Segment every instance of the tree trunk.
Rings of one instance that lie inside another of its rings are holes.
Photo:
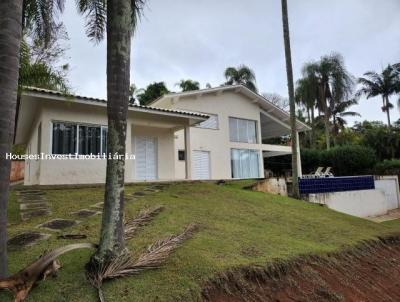
[[[281,0],[282,9],[282,13],[283,31],[285,52],[286,62],[286,67],[288,86],[289,99],[290,111],[290,118],[291,134],[292,144],[291,148],[292,152],[292,171],[293,191],[292,193],[294,198],[300,198],[298,183],[298,166],[297,168],[298,161],[297,146],[299,142],[297,138],[296,116],[296,112],[294,94],[294,90],[293,75],[291,54],[290,39],[289,29],[288,16],[287,0]]]
[[[105,192],[103,214],[99,247],[95,255],[92,259],[99,264],[103,264],[117,256],[125,249],[123,223],[124,201],[124,185],[127,115],[129,99],[130,71],[130,61],[132,26],[132,9],[130,0],[107,0],[107,103],[108,125],[107,148],[108,155],[107,164]],[[114,157],[116,155],[123,157],[110,159],[110,156]]]
[[[326,145],[326,149],[329,150],[330,148],[330,140],[329,113],[326,97],[326,87],[324,83],[323,82],[321,89],[321,97],[324,114],[324,123],[325,133]]]
[[[22,33],[22,1],[10,0],[0,0],[0,101],[1,105],[0,116],[0,277],[6,277],[7,273],[7,207],[9,192],[9,183],[10,177],[11,161],[6,159],[6,153],[10,153],[13,141],[14,133],[15,116],[19,70],[19,63],[20,45]]]
[[[385,96],[385,101],[386,105],[385,103],[387,118],[388,124],[388,128],[391,128],[390,110],[389,103],[389,97],[387,96]]]

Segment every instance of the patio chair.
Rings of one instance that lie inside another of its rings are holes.
[[[325,167],[318,167],[316,171],[315,172],[310,174],[306,174],[301,177],[305,178],[315,178],[320,177],[322,176],[322,172],[324,168]]]
[[[327,167],[327,168],[323,174],[325,177],[334,177],[333,173],[331,173],[332,167]]]

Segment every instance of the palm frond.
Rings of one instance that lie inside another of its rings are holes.
[[[166,262],[168,258],[182,243],[191,238],[198,229],[198,225],[192,224],[187,226],[183,232],[177,235],[170,236],[164,239],[160,240],[149,246],[145,252],[136,260],[134,260],[128,250],[124,250],[121,255],[112,259],[108,262],[100,266],[95,267],[91,266],[87,273],[87,277],[94,287],[98,289],[100,301],[104,301],[101,287],[104,281],[106,280],[136,275],[144,271],[156,269]]]
[[[149,224],[155,216],[159,214],[163,209],[163,208],[164,207],[160,206],[155,208],[142,210],[135,218],[125,223],[124,229],[125,235],[125,239],[127,240],[131,239],[136,235],[139,230]]]
[[[106,30],[107,16],[106,0],[76,0],[78,11],[81,14],[85,16],[86,22],[86,35],[92,40],[98,43],[104,38]]]

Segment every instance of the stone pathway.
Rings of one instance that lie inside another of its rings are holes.
[[[391,210],[385,215],[374,217],[368,218],[368,219],[373,221],[379,223],[392,220],[399,219],[400,219],[400,209],[393,209],[395,210]]]
[[[48,229],[53,231],[57,231],[77,225],[80,221],[66,219],[62,219],[56,218],[44,223],[39,225],[38,227]]]
[[[22,220],[25,221],[37,217],[45,216],[51,214],[50,206],[46,199],[45,192],[38,190],[19,190],[18,193],[18,201],[20,204],[20,215]]]
[[[10,238],[7,243],[9,251],[10,250],[18,250],[21,248],[25,247],[29,247],[43,240],[47,240],[50,236],[51,235],[37,232],[26,232],[17,235]]]

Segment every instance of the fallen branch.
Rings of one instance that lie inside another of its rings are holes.
[[[58,248],[45,254],[25,268],[17,273],[5,279],[0,279],[0,289],[6,289],[14,293],[15,302],[22,302],[27,296],[35,283],[45,279],[50,275],[55,275],[57,271],[61,266],[57,259],[61,255],[76,249],[87,248],[96,248],[96,245],[89,243],[80,243],[76,244],[73,244]]]
[[[124,229],[125,235],[125,239],[128,240],[133,238],[139,230],[149,224],[153,218],[157,215],[163,210],[163,206],[160,206],[153,209],[146,209],[141,211],[138,215],[138,216],[131,220],[126,223],[125,224]]]
[[[198,226],[193,224],[187,227],[181,234],[170,236],[164,239],[158,241],[148,247],[146,251],[135,261],[129,251],[125,250],[122,254],[108,262],[101,267],[92,268],[92,270],[87,272],[88,279],[91,283],[98,291],[100,301],[103,302],[104,299],[101,287],[104,281],[107,280],[135,275],[147,270],[157,269],[163,264],[164,264],[170,255],[185,241],[191,238],[196,230],[198,230]]]

